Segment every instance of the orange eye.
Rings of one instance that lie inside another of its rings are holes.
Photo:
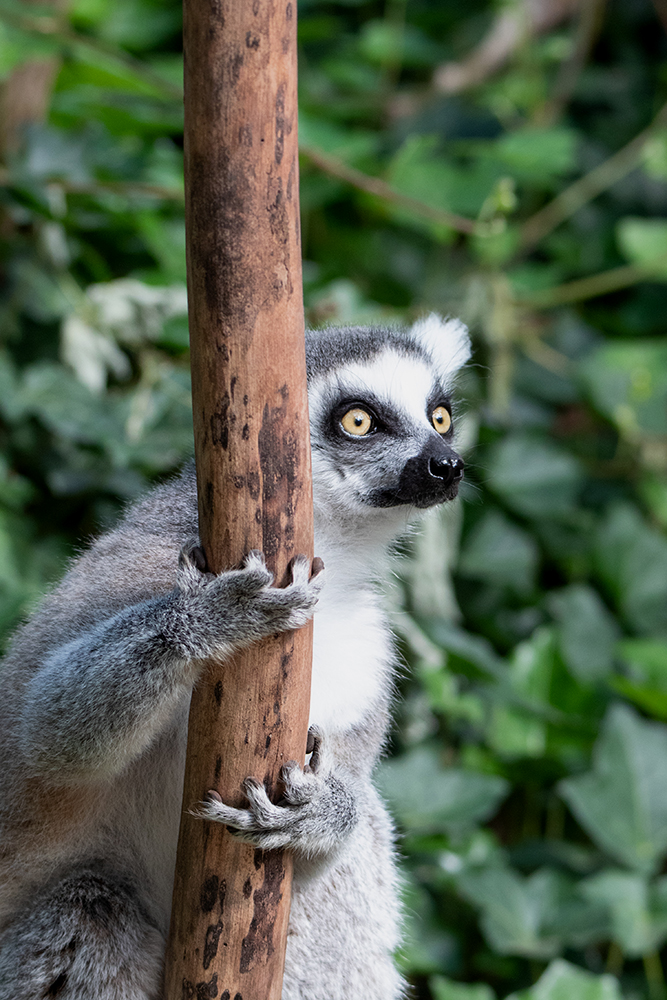
[[[344,430],[351,435],[360,436],[365,436],[370,430],[372,426],[372,418],[365,410],[355,407],[345,413],[340,422]]]
[[[438,406],[432,413],[431,417],[433,425],[437,432],[442,435],[446,434],[449,430],[452,424],[451,415],[445,406]]]

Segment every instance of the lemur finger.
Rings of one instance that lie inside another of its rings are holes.
[[[196,593],[207,579],[213,579],[211,575],[206,572],[206,560],[198,539],[193,537],[187,540],[179,552],[177,576],[177,583],[182,592],[192,594]]]
[[[180,549],[179,556],[179,565],[190,563],[197,565],[199,557],[197,555],[198,550],[203,558],[203,555],[199,539],[193,536],[187,539]]]
[[[310,727],[308,733],[307,751],[312,755],[305,771],[315,774],[320,770],[322,755],[321,753],[324,740],[324,736],[322,730],[316,725]],[[308,749],[311,745],[313,749]]]
[[[263,784],[253,777],[247,777],[242,784],[243,790],[250,804],[250,811],[261,828],[274,828],[280,824],[282,810],[271,802],[268,796]]]
[[[265,555],[261,550],[253,549],[246,554],[241,563],[241,568],[245,569],[252,568],[266,568]]]
[[[242,564],[241,573],[248,574],[266,581],[265,586],[269,586],[273,582],[274,576],[272,572],[267,568],[264,554],[258,550],[251,550],[245,557]]]
[[[307,557],[303,555],[298,555],[290,562],[291,582],[287,589],[303,590],[314,595],[319,596],[324,580],[323,575],[324,565],[321,559],[313,560],[311,576],[311,565]]]
[[[295,585],[307,586],[310,575],[310,562],[307,556],[301,554],[296,556],[291,560],[290,565],[291,582]]]
[[[284,787],[284,802],[291,806],[303,805],[313,800],[317,793],[319,785],[312,774],[303,771],[297,761],[288,761],[281,769],[281,777]]]
[[[190,810],[190,814],[196,817],[222,823],[239,830],[252,830],[255,825],[253,817],[249,810],[239,809],[225,805],[217,794],[215,798],[209,791],[203,800]]]

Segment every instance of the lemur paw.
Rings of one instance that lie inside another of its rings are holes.
[[[240,809],[226,805],[217,792],[211,791],[192,813],[201,818],[224,823],[237,838],[263,849],[291,848],[309,856],[313,856],[331,851],[339,846],[356,823],[357,811],[354,797],[344,779],[330,771],[323,773],[321,759],[322,737],[318,730],[313,740],[313,750],[310,764],[302,769],[296,761],[290,761],[281,768],[281,779],[284,786],[284,796],[278,804],[271,803],[263,784],[254,777],[247,777],[241,785],[250,807]]]
[[[296,556],[290,565],[291,581],[285,588],[272,587],[273,575],[266,566],[263,554],[253,550],[245,558],[241,568],[214,575],[206,571],[206,560],[197,540],[192,538],[181,548],[177,577],[177,587],[190,609],[193,631],[189,647],[201,646],[201,652],[194,654],[204,656],[222,654],[274,634],[299,628],[311,618],[323,585],[323,565],[320,559],[313,560],[311,577],[309,560],[304,556]]]

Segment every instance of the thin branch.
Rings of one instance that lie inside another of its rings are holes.
[[[147,196],[169,201],[184,201],[184,192],[182,188],[175,188],[148,183],[97,180],[89,182],[79,182],[67,180],[57,177],[40,179],[41,184],[59,186],[65,194],[87,194],[94,196],[107,192],[116,193],[127,197],[138,196]],[[0,168],[0,187],[20,189],[26,186],[20,179],[13,178],[8,170]]]
[[[108,56],[119,62],[148,84],[163,92],[165,97],[181,101],[183,97],[182,88],[173,84],[151,68],[148,64],[132,56],[116,46],[101,39],[80,34],[59,24],[56,18],[46,16],[32,17],[16,13],[0,6],[0,19],[10,25],[25,31],[52,38],[63,46],[80,46]]]
[[[540,116],[540,125],[550,125],[560,117],[573,95],[579,78],[587,62],[603,22],[606,0],[582,0],[575,35],[573,50],[569,57],[561,63],[555,83],[553,93],[542,109]]]
[[[484,232],[484,227],[473,220],[429,205],[422,201],[396,191],[386,182],[379,178],[368,175],[346,164],[337,157],[311,146],[300,146],[300,153],[321,170],[365,192],[378,197],[396,206],[423,217],[432,222],[446,226],[458,232],[470,234]]]
[[[521,244],[523,249],[530,249],[538,243],[555,228],[573,215],[584,205],[625,177],[639,164],[645,143],[655,130],[667,124],[667,103],[658,113],[651,124],[619,151],[565,189],[550,202],[527,220],[522,227]]]
[[[667,263],[667,257],[660,257],[652,261],[650,265],[626,265],[580,279],[564,283],[555,287],[517,296],[515,300],[518,305],[541,309],[546,309],[589,299],[622,289],[647,280],[665,281],[663,266]]]
[[[504,67],[518,48],[532,37],[545,33],[573,15],[580,0],[522,0],[522,2],[501,9],[484,37],[466,58],[460,62],[448,62],[437,67],[433,79],[434,89],[440,93],[455,94],[482,83]]]

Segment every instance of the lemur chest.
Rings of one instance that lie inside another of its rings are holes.
[[[352,601],[349,594],[338,594],[332,589],[322,597],[314,618],[314,642],[310,713],[310,722],[330,731],[346,729],[360,721],[391,681],[393,650],[391,637],[374,595],[361,593]]]

